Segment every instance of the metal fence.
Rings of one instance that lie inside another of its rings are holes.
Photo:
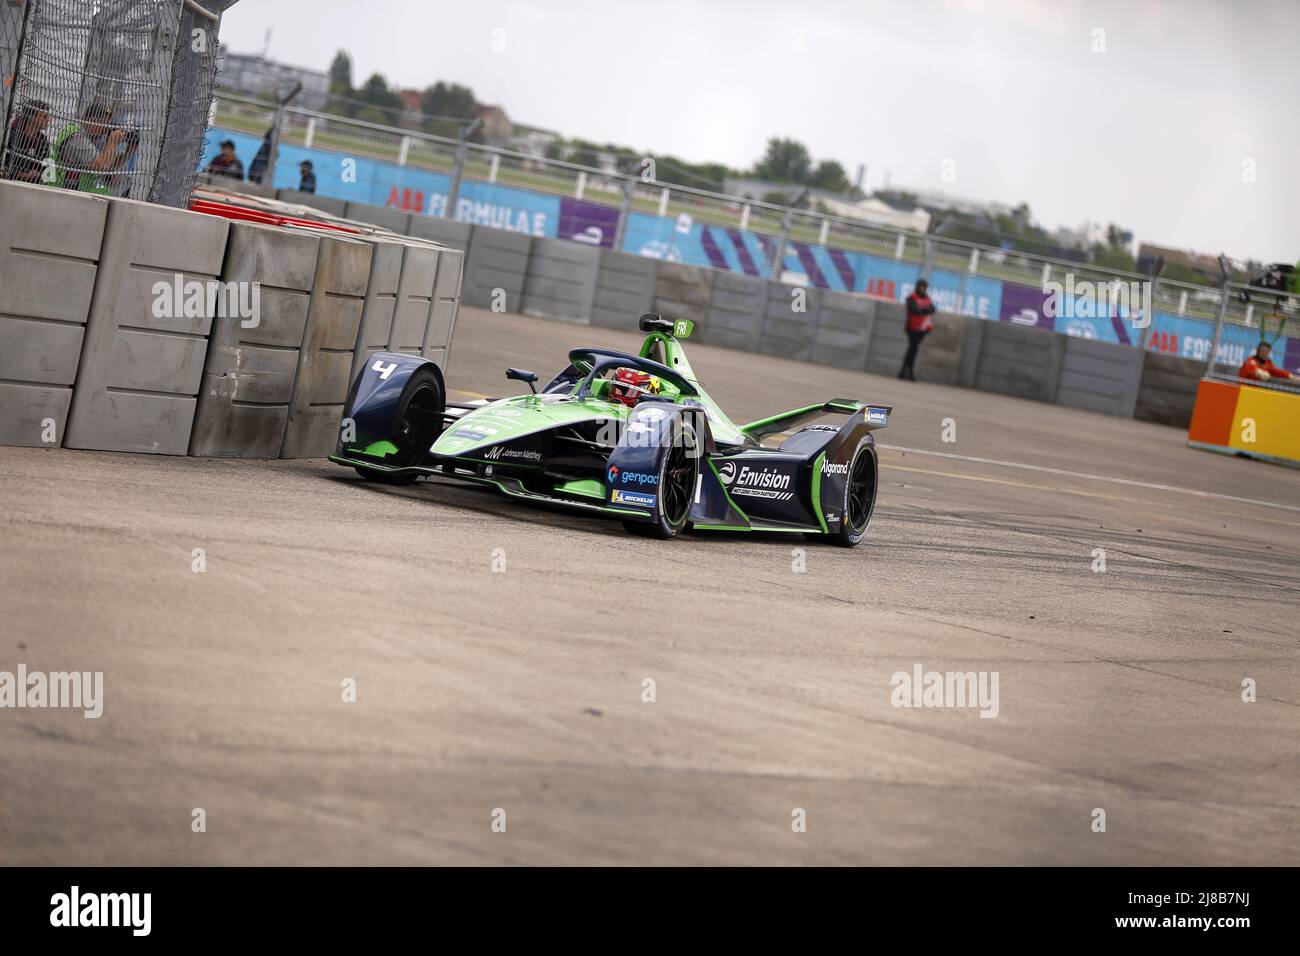
[[[0,169],[5,177],[100,194],[184,206],[189,201],[210,109],[221,15],[234,0],[33,0],[0,0],[0,74],[4,78],[3,125],[0,135]]]
[[[622,231],[633,211],[669,217],[688,214],[694,222],[748,231],[763,237],[770,267],[781,260],[788,242],[815,244],[915,264],[921,273],[942,269],[968,279],[981,277],[1045,290],[1049,283],[1089,282],[1095,286],[1150,282],[1144,308],[1172,315],[1269,331],[1283,318],[1291,335],[1300,335],[1295,299],[1280,299],[1234,282],[1217,287],[1186,283],[919,233],[888,223],[845,218],[781,206],[508,150],[466,143],[413,130],[385,126],[224,92],[217,94],[214,124],[263,138],[278,123],[279,143],[337,152],[450,175],[452,186],[442,215],[455,219],[458,183],[482,181],[619,208],[620,233],[614,248],[622,248]],[[1144,346],[1149,329],[1139,337]]]

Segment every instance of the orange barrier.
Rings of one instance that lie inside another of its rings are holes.
[[[1300,393],[1270,389],[1238,383],[1204,379],[1200,381],[1187,443],[1192,447],[1300,466]]]

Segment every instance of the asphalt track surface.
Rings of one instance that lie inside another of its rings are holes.
[[[697,346],[691,356],[708,389],[741,421],[834,396],[895,404],[884,442],[879,503],[865,546],[849,551],[781,535],[692,535],[666,544],[628,536],[618,523],[525,506],[475,487],[423,481],[407,488],[378,487],[327,461],[243,461],[1,448],[0,669],[104,671],[104,715],[96,721],[65,710],[0,710],[0,862],[73,864],[768,864],[1295,864],[1300,856],[1300,666],[1300,472],[1186,449],[1180,430],[996,396]],[[450,385],[467,393],[508,394],[507,364],[552,372],[576,344],[636,345],[635,335],[464,309],[452,354]],[[924,670],[998,672],[999,712],[892,706],[892,674]],[[207,572],[192,572],[192,549],[206,549]],[[191,832],[194,808],[206,811],[206,833]],[[342,702],[344,679],[356,680],[357,702]],[[942,441],[943,419],[955,419],[957,442]],[[1244,679],[1256,683],[1257,702],[1242,701]],[[792,830],[795,808],[805,811],[806,833]],[[1095,808],[1106,811],[1106,832],[1094,832]],[[655,702],[643,702],[643,680],[654,680]]]

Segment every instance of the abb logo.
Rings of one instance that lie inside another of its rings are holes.
[[[424,193],[419,190],[413,190],[408,188],[400,189],[396,186],[392,186],[386,206],[407,211],[423,212],[424,206]]]
[[[896,299],[895,284],[893,280],[881,279],[869,279],[865,290],[867,294],[892,299]]]

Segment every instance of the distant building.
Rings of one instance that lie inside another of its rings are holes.
[[[932,215],[918,204],[895,198],[879,196],[857,199],[826,190],[808,188],[809,203],[812,209],[824,209],[827,215],[839,218],[862,221],[870,224],[924,233],[929,229]],[[756,202],[767,201],[793,202],[806,188],[798,184],[778,183],[758,179],[729,177],[724,180],[723,191],[728,195]]]
[[[286,96],[297,82],[303,89],[293,102],[295,106],[319,110],[325,106],[329,95],[329,77],[327,73],[277,62],[257,55],[231,53],[223,51],[218,66],[217,85],[228,90],[250,96]]]
[[[485,144],[492,146],[505,146],[513,134],[514,127],[504,109],[500,106],[483,104],[478,107],[476,116],[482,120],[482,133]]]
[[[876,195],[891,201],[901,199],[909,201],[933,214],[951,211],[979,218],[994,219],[999,216],[1017,217],[1019,207],[997,202],[973,199],[957,196],[936,190],[901,189],[896,186],[888,190],[881,190]]]
[[[1061,245],[1068,248],[1087,251],[1095,244],[1107,245],[1107,226],[1086,219],[1078,228],[1060,227],[1052,234],[1052,238]]]
[[[408,88],[399,90],[398,95],[402,100],[404,110],[409,113],[418,114],[422,113],[422,106],[423,94],[421,90]]]
[[[1199,254],[1192,252],[1160,246],[1150,243],[1142,243],[1139,247],[1137,263],[1139,272],[1149,273],[1157,259],[1161,259],[1167,264],[1173,263],[1192,269],[1216,284],[1221,281],[1222,275],[1217,257],[1213,255]]]
[[[546,157],[548,148],[561,140],[560,134],[554,131],[529,126],[522,124],[513,124],[513,131],[506,144],[507,147],[517,152],[524,153],[537,159],[542,159]]]

